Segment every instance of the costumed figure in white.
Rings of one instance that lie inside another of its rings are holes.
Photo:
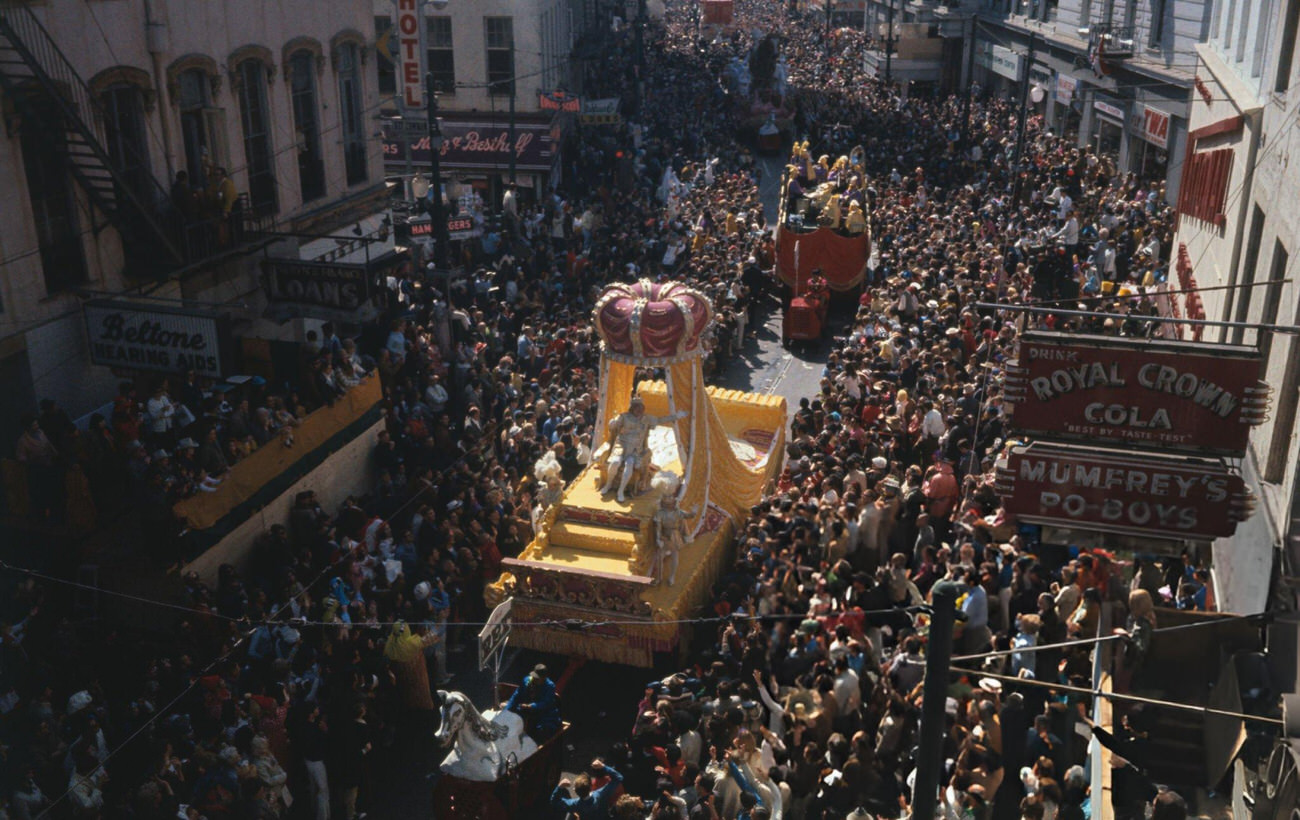
[[[649,433],[655,426],[687,417],[685,411],[662,417],[650,416],[646,414],[644,402],[638,395],[631,399],[629,410],[621,414],[610,423],[609,434],[613,444],[608,451],[606,466],[606,483],[600,492],[607,495],[618,482],[617,500],[624,503],[627,488],[634,475],[640,474],[642,478],[638,483],[648,482],[652,472]],[[643,490],[645,486],[634,486],[633,494]]]
[[[652,486],[662,486],[666,489],[661,497],[659,507],[653,517],[656,552],[654,562],[653,577],[660,583],[666,582],[671,587],[674,583],[679,561],[679,552],[685,548],[689,534],[687,519],[691,513],[679,509],[676,493],[678,479],[670,473],[662,473],[652,481]]]
[[[559,502],[563,494],[564,486],[561,467],[553,450],[548,450],[542,457],[535,462],[534,474],[541,485],[537,493],[537,503],[532,511],[532,520],[534,532],[538,531],[538,525],[543,515],[550,507]]]
[[[525,732],[523,718],[507,709],[479,712],[465,694],[438,690],[437,694],[441,715],[440,727],[434,737],[440,745],[453,748],[440,766],[442,773],[477,782],[493,782],[506,772],[507,768],[515,766],[537,751],[538,745]]]

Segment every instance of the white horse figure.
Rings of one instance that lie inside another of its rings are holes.
[[[735,818],[741,810],[740,798],[742,791],[740,784],[731,776],[730,769],[724,761],[709,761],[705,770],[715,776],[715,784],[713,792],[721,807],[720,816],[724,818]],[[750,766],[740,762],[738,766],[770,811],[772,820],[782,820],[784,804],[789,801],[789,796],[782,788],[765,777],[761,781]]]
[[[440,691],[436,692],[441,706],[441,724],[434,738],[441,745],[453,748],[441,765],[442,773],[476,782],[491,782],[497,780],[509,766],[516,765],[537,751],[538,747],[534,740],[525,734],[523,718],[508,710],[486,710],[481,714],[463,693]]]

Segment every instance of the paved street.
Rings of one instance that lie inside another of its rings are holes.
[[[565,770],[577,770],[594,756],[609,754],[611,746],[629,734],[644,685],[656,676],[652,671],[600,663],[586,663],[572,674],[563,693],[564,715],[573,726],[566,740]],[[829,344],[814,348],[785,349],[781,343],[781,309],[775,300],[762,305],[757,336],[747,340],[739,358],[714,383],[729,388],[784,396],[794,408],[800,397],[816,394]],[[435,727],[407,726],[378,777],[376,815],[386,817],[429,817],[432,810],[431,792],[436,764],[441,755],[429,738]],[[477,670],[477,654],[472,647],[451,656],[451,668],[456,677],[450,687],[468,694],[480,707],[492,704],[492,674]],[[508,649],[501,680],[516,684],[537,661],[547,663],[555,679],[565,672],[566,659]],[[760,189],[769,225],[776,223],[781,164],[777,157],[764,160],[764,180]]]

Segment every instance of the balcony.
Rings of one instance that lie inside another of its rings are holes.
[[[1122,28],[1099,26],[1079,28],[1078,33],[1080,39],[1089,43],[1090,47],[1094,47],[1100,42],[1102,55],[1111,59],[1120,60],[1132,58],[1135,52],[1135,30],[1132,26]]]

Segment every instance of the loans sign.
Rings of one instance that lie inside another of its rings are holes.
[[[358,264],[331,263],[275,257],[263,260],[264,285],[268,299],[273,302],[290,303],[345,311],[359,309],[371,299],[370,274],[367,266]]]
[[[1021,338],[1018,360],[1007,364],[1006,399],[1012,409],[1011,422],[1016,430],[1038,437],[1192,453],[1240,456],[1245,451],[1251,426],[1261,424],[1267,416],[1270,388],[1259,379],[1261,358],[1254,348],[1101,336],[1030,332]]]
[[[1024,447],[1013,447],[1004,462],[998,465],[995,485],[1007,514],[1022,522],[1107,531],[1144,536],[1206,541],[1232,535],[1237,525],[1253,512],[1253,499],[1240,476],[1230,473],[1220,461],[1202,461],[1185,458],[1133,455],[1107,450],[1037,443]]]

